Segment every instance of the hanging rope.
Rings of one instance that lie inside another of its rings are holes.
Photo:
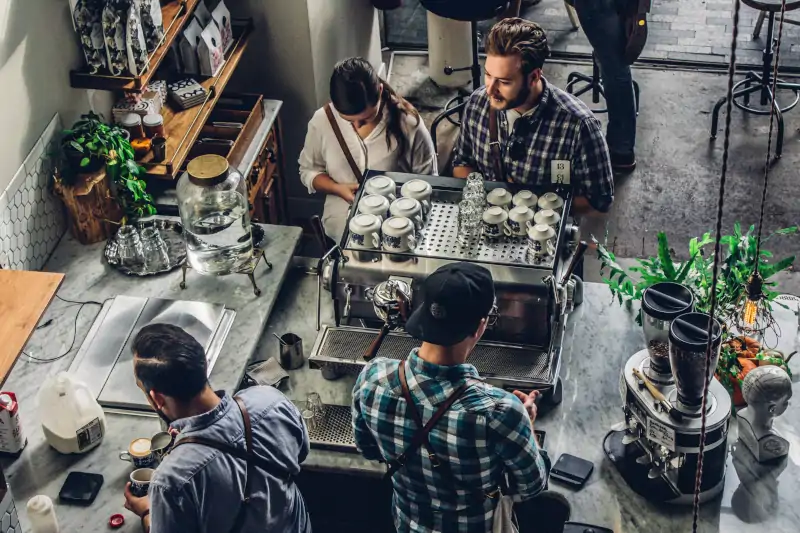
[[[736,61],[737,43],[739,31],[740,10],[741,6],[740,0],[734,0],[733,27],[731,43],[731,55],[728,73],[728,80],[726,100],[726,112],[722,164],[718,200],[712,283],[711,289],[710,316],[707,333],[708,339],[703,376],[708,376],[711,363],[712,343],[717,301],[717,289],[719,272],[724,200],[728,166],[733,99],[733,91]],[[692,532],[697,533],[705,442],[706,438],[706,425],[707,421],[706,410],[709,385],[709,380],[704,378],[704,384],[701,408],[701,430],[698,463],[696,468],[693,508]]]
[[[762,232],[768,186],[769,173],[771,166],[771,150],[775,116],[777,112],[778,103],[776,94],[779,68],[780,56],[785,13],[786,9],[786,0],[782,0],[781,5],[780,18],[776,48],[776,53],[772,79],[771,94],[771,106],[768,141],[768,145],[765,159],[764,174],[764,184],[762,192],[757,238],[757,246],[755,260],[755,272],[758,273],[762,240]],[[767,43],[768,46],[772,46],[772,43]]]

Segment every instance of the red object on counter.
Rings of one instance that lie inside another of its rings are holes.
[[[125,522],[123,514],[115,514],[110,517],[109,522],[109,526],[114,529],[120,528]]]
[[[27,439],[25,438],[19,418],[19,405],[17,401],[16,396],[13,392],[0,392],[0,453],[17,454],[24,448],[27,443]]]

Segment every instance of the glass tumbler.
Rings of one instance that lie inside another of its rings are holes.
[[[169,265],[169,259],[166,245],[157,228],[153,227],[146,227],[141,232],[141,238],[145,268],[150,272],[158,272],[166,269]]]
[[[485,194],[485,190],[484,177],[480,173],[474,172],[468,175],[465,189],[467,189],[479,191]]]
[[[316,418],[320,419],[324,417],[326,411],[325,406],[322,402],[319,393],[312,392],[307,395],[306,409],[312,412]]]
[[[141,240],[137,230],[134,226],[128,225],[124,225],[118,231],[116,237],[120,262],[123,265],[129,268],[140,266],[142,264],[144,254]]]
[[[459,211],[458,218],[459,228],[458,237],[459,243],[463,246],[469,246],[480,240],[481,235],[482,213],[482,209],[476,205],[473,201],[465,200],[459,203]]]
[[[485,192],[481,189],[465,188],[463,192],[463,201],[467,201],[475,204],[479,211],[482,212],[485,206],[486,202],[486,197]]]

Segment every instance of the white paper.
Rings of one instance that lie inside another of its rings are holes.
[[[571,172],[571,164],[569,160],[551,160],[551,182],[554,184],[570,184]]]
[[[671,451],[675,451],[675,430],[669,426],[649,417],[647,418],[647,439],[660,444],[664,446]]]

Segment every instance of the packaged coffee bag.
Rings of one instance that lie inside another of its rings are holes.
[[[135,2],[131,2],[128,8],[126,29],[127,31],[126,48],[129,66],[129,70],[133,76],[139,76],[146,70],[149,60],[142,26],[140,13],[138,4]]]
[[[154,52],[160,43],[164,36],[164,30],[161,6],[159,0],[134,0],[139,6],[142,27],[146,43],[146,47],[148,54]]]
[[[106,0],[102,13],[102,26],[108,69],[113,76],[123,76],[128,70],[128,63],[126,37],[126,23],[130,3],[125,0]]]
[[[73,13],[73,22],[90,74],[95,74],[106,68],[107,60],[103,36],[102,15],[102,3],[98,0],[77,0]]]

